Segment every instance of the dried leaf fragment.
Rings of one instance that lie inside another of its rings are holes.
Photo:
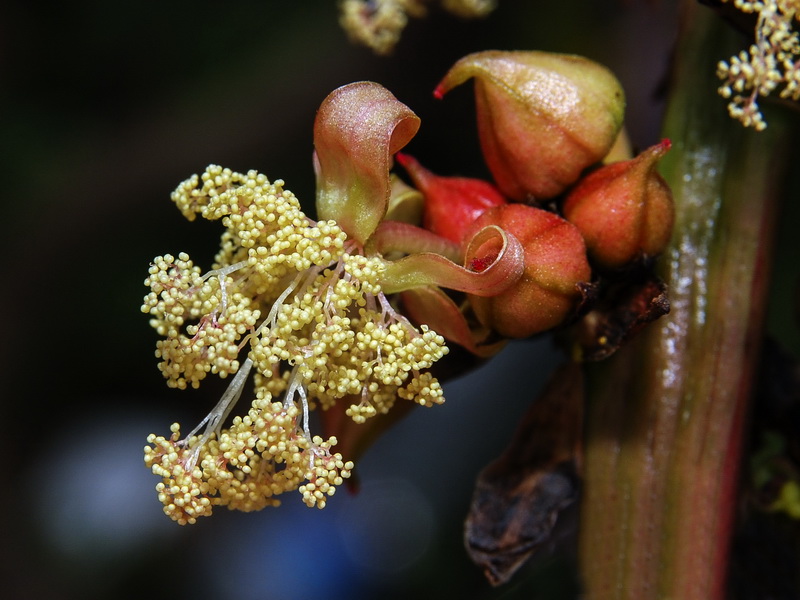
[[[670,307],[665,284],[654,275],[647,275],[643,281],[628,281],[613,284],[598,293],[597,302],[589,313],[584,316],[580,324],[579,336],[582,349],[582,359],[588,361],[602,360],[610,356],[631,339],[647,324],[669,313]]]
[[[583,393],[582,373],[579,364],[570,362],[557,370],[540,397],[536,399],[523,419],[503,455],[484,469],[478,477],[469,514],[465,523],[465,546],[470,557],[484,572],[490,583],[495,586],[507,582],[537,548],[549,540],[559,514],[577,499],[579,488],[579,467],[577,459],[582,429]]]

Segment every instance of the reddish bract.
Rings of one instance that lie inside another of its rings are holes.
[[[483,180],[463,177],[445,177],[439,176],[426,169],[415,158],[398,152],[396,159],[408,172],[414,184],[425,196],[423,223],[424,227],[434,233],[460,244],[464,239],[466,231],[474,220],[491,207],[505,204],[506,200],[495,186]]]

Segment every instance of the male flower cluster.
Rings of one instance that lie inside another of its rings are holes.
[[[274,503],[273,496],[299,487],[307,504],[321,506],[353,466],[329,451],[337,439],[323,440],[310,434],[307,411],[316,404],[328,409],[340,400],[349,404],[348,412],[356,422],[389,409],[397,396],[428,406],[442,401],[441,385],[426,370],[447,352],[443,338],[423,326],[418,330],[393,310],[381,290],[380,277],[386,267],[380,257],[366,257],[333,220],[314,222],[304,215],[296,197],[278,181],[272,183],[256,171],[242,174],[211,165],[202,176],[186,180],[173,194],[173,200],[187,218],[221,219],[226,229],[213,269],[203,275],[186,255],[156,257],[146,282],[151,288],[141,309],[151,315],[151,324],[163,338],[157,344],[158,365],[171,387],[197,387],[209,372],[225,377],[236,374],[222,403],[211,415],[206,433],[181,440],[177,424],[170,438],[150,436],[145,462],[164,479],[158,491],[167,513],[182,524],[209,513],[215,504],[249,511]],[[219,427],[240,394],[249,370],[258,373],[251,410],[226,430]],[[246,348],[247,359],[240,365],[239,354]]]
[[[448,352],[444,338],[423,323],[416,326],[394,308],[387,294],[417,288],[436,289],[439,284],[465,291],[475,288],[490,294],[507,287],[506,274],[514,272],[516,255],[502,252],[486,273],[474,273],[453,262],[457,246],[406,222],[384,222],[397,187],[389,177],[391,156],[415,134],[420,120],[381,86],[364,81],[333,91],[320,108],[315,126],[318,222],[306,216],[292,193],[253,170],[244,174],[214,166],[182,183],[171,197],[187,219],[220,220],[225,228],[213,267],[204,274],[185,253],[156,257],[145,283],[151,288],[141,307],[160,336],[155,354],[168,385],[177,388],[197,387],[209,373],[232,379],[220,402],[195,430],[184,436],[176,423],[169,437],[150,435],[144,463],[163,480],[156,487],[166,513],[181,524],[193,523],[219,505],[248,511],[276,504],[276,495],[298,489],[307,505],[321,507],[354,466],[331,450],[338,440],[312,435],[309,414],[313,408],[342,413],[358,424],[389,410],[398,398],[428,407],[443,402],[442,387],[428,369]],[[223,427],[251,378],[254,388],[250,411]],[[488,232],[482,235],[504,239],[502,233]]]

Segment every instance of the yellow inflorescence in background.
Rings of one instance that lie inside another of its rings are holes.
[[[747,127],[763,130],[766,124],[758,104],[759,97],[765,97],[781,86],[779,98],[800,100],[800,40],[793,26],[796,19],[800,18],[800,0],[722,0],[731,3],[742,12],[756,14],[755,43],[727,61],[719,61],[717,73],[724,83],[718,90],[722,96],[730,99],[728,106],[729,114]]]
[[[145,452],[145,464],[163,479],[157,489],[166,513],[181,524],[192,523],[218,505],[252,511],[277,502],[274,497],[285,491],[298,489],[307,505],[321,507],[353,467],[330,449],[337,441],[311,435],[307,413],[317,405],[327,410],[340,401],[350,403],[346,413],[359,424],[375,414],[387,412],[398,397],[426,406],[443,402],[441,386],[427,370],[448,351],[443,338],[424,326],[419,330],[395,311],[382,292],[380,282],[386,264],[380,256],[366,256],[333,221],[315,222],[305,216],[296,197],[279,181],[271,182],[254,171],[242,174],[211,165],[201,177],[195,176],[180,185],[171,197],[187,218],[220,219],[226,228],[213,268],[204,275],[185,253],[156,257],[145,283],[151,288],[141,307],[160,336],[156,352],[160,369],[172,388],[198,387],[208,373],[232,378],[227,393],[201,426],[208,424],[200,436],[196,430],[181,439],[179,424],[173,424],[171,437],[150,435]],[[241,394],[251,370],[255,372],[255,398],[246,417],[235,417],[228,428],[221,427]]]
[[[352,40],[369,47],[378,54],[386,54],[391,52],[400,39],[403,29],[407,26],[409,16],[422,18],[426,13],[426,6],[431,0],[340,0],[340,23]],[[472,18],[485,16],[495,8],[496,0],[442,0],[441,4],[445,10],[463,18]]]

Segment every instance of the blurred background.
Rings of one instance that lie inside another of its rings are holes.
[[[436,102],[430,93],[449,67],[465,53],[488,49],[535,49],[582,54],[613,67],[628,93],[628,128],[636,148],[658,142],[661,97],[677,21],[676,3],[567,0],[543,2],[502,1],[487,20],[465,22],[433,8],[427,19],[411,21],[392,57],[379,57],[349,42],[339,26],[336,2],[174,0],[157,4],[76,0],[43,8],[16,0],[0,6],[0,198],[3,253],[0,359],[0,441],[5,481],[0,499],[0,590],[6,598],[57,599],[134,598],[302,599],[311,598],[575,598],[574,558],[570,550],[545,551],[510,584],[493,590],[466,557],[461,532],[477,472],[502,451],[515,424],[560,358],[548,339],[512,344],[487,366],[447,385],[445,406],[416,410],[382,438],[355,467],[363,488],[356,496],[341,490],[323,511],[305,508],[298,495],[287,494],[282,507],[246,515],[222,510],[193,526],[180,527],[164,516],[154,490],[157,479],[143,466],[142,451],[148,433],[166,434],[173,420],[192,426],[216,403],[222,386],[208,380],[199,391],[168,390],[153,357],[156,336],[139,310],[149,261],[156,255],[185,251],[206,268],[217,247],[218,224],[185,222],[168,198],[177,184],[212,163],[282,179],[312,209],[314,182],[311,162],[313,118],[322,99],[337,86],[365,78],[383,84],[422,118],[422,128],[407,150],[439,174],[489,176],[480,159],[469,85]]]

